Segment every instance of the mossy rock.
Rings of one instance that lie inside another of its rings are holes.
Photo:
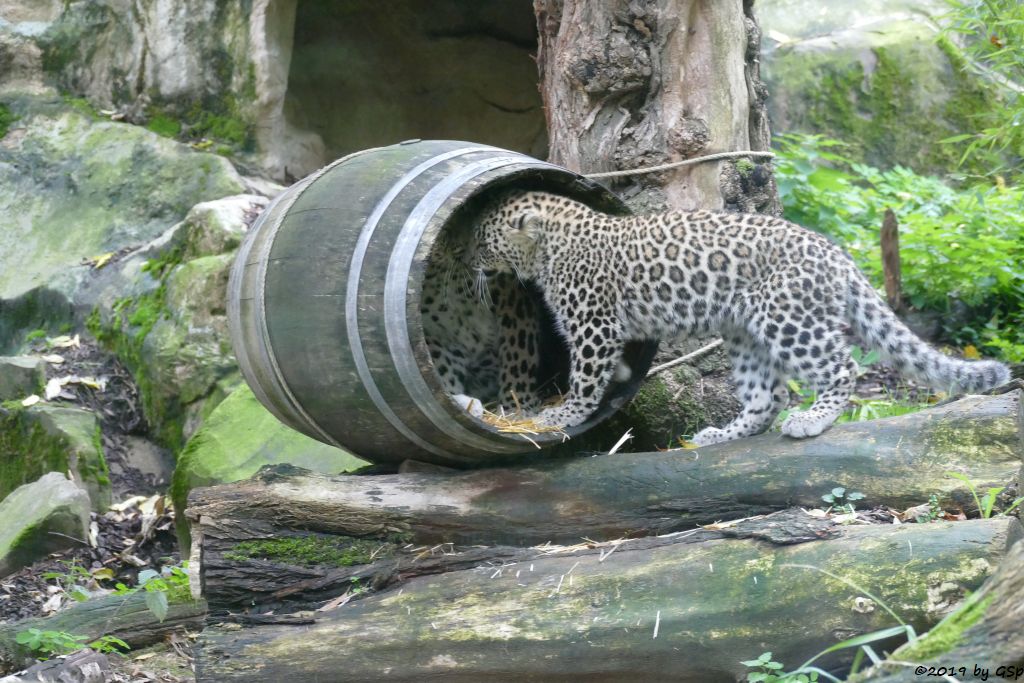
[[[45,363],[42,359],[32,356],[0,356],[0,400],[10,400],[19,399],[41,391],[45,382]]]
[[[62,101],[0,95],[0,101],[18,117],[0,149],[0,212],[13,218],[0,233],[0,349],[11,348],[30,328],[48,329],[77,315],[84,317],[97,301],[93,281],[119,271],[117,259],[98,268],[94,259],[132,247],[141,247],[180,222],[195,203],[241,193],[245,185],[230,163],[218,156],[198,152],[136,126],[93,118]]]
[[[770,94],[768,102],[774,133],[818,133],[850,143],[847,155],[885,169],[899,164],[921,173],[942,174],[956,168],[964,148],[953,144],[937,144],[940,140],[978,127],[977,117],[1002,105],[996,93],[976,77],[964,72],[961,52],[949,41],[939,37],[929,22],[908,18],[897,3],[872,3],[856,9],[858,27],[852,29],[843,9],[820,11],[820,3],[791,0],[768,0],[758,10],[766,36],[761,70]]]
[[[51,472],[31,483],[21,486],[0,501],[0,578],[56,551],[70,547],[76,539],[88,538],[90,501],[88,494],[59,472]]]
[[[100,439],[99,422],[92,412],[76,408],[43,403],[27,408],[12,407],[0,420],[0,500],[17,487],[33,481],[48,472],[69,472],[77,484],[88,493],[95,511],[105,511],[111,502],[111,489],[105,456]]]
[[[187,504],[188,494],[193,488],[237,481],[250,477],[264,465],[285,463],[327,474],[335,474],[360,468],[368,463],[344,451],[318,442],[284,425],[260,404],[248,387],[243,385],[233,392],[213,410],[200,429],[189,441],[179,457],[172,488],[175,510],[183,511]],[[179,540],[184,548],[189,548],[189,534],[180,511],[177,518]]]

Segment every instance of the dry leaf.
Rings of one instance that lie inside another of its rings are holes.
[[[963,354],[966,359],[975,360],[980,359],[981,355],[978,349],[973,345],[966,345],[963,350]]]
[[[46,384],[44,392],[44,396],[47,401],[50,401],[57,397],[61,392],[64,384],[59,378],[51,378]]]
[[[41,357],[45,362],[56,365],[63,364],[65,361],[64,357],[58,354],[48,354]]]
[[[30,407],[40,402],[40,398],[37,394],[32,394],[21,401],[21,405],[24,407]]]

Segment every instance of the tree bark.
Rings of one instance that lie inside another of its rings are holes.
[[[448,681],[589,681],[654,680],[699,681],[736,680],[746,669],[739,663],[770,649],[778,661],[800,662],[840,639],[894,625],[894,619],[857,589],[805,566],[826,568],[855,582],[898,610],[903,620],[924,631],[940,618],[943,606],[932,597],[939,583],[960,594],[978,587],[1022,530],[1014,518],[966,522],[844,528],[834,540],[778,547],[751,540],[721,540],[632,550],[628,544],[614,553],[572,553],[501,563],[406,581],[401,587],[316,615],[300,626],[269,625],[243,628],[208,628],[200,638],[196,666],[198,682],[290,680],[345,681],[419,681],[434,677]]]
[[[313,600],[341,592],[353,576],[383,584],[402,574],[445,571],[464,561],[483,561],[487,553],[424,564],[401,562],[400,545],[477,544],[525,547],[542,543],[578,543],[581,538],[604,540],[693,529],[697,525],[767,513],[793,506],[822,507],[821,495],[839,485],[866,495],[860,506],[886,506],[901,510],[924,502],[934,493],[945,507],[973,507],[973,494],[961,480],[948,476],[950,469],[965,475],[980,492],[988,486],[1004,486],[1018,478],[1024,451],[1020,391],[995,397],[973,396],[917,413],[875,421],[840,425],[813,439],[798,441],[771,434],[690,451],[610,455],[574,459],[537,467],[370,476],[326,476],[287,467],[267,468],[251,480],[194,490],[187,513],[193,532],[192,568],[200,573],[206,598],[217,608],[290,599]],[[397,551],[378,564],[343,568],[302,567],[286,559],[238,558],[238,543],[312,536],[330,547],[350,548],[355,539],[379,539],[382,548]],[[516,556],[514,550],[494,551],[504,559]]]
[[[539,37],[538,63],[547,119],[550,161],[584,173],[646,167],[722,151],[767,150],[770,144],[764,86],[760,83],[758,59],[760,32],[752,13],[753,0],[535,0]],[[781,213],[770,165],[753,158],[752,163],[732,161],[709,162],[623,180],[620,191],[637,208],[650,211],[671,208],[737,209],[749,212]]]
[[[899,226],[895,214],[888,206],[885,210],[882,226],[880,232],[880,243],[886,295],[886,300],[891,309],[896,312],[900,312],[903,308],[901,275],[901,263],[899,247]]]

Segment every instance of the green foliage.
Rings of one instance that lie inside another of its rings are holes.
[[[26,335],[25,339],[26,343],[32,342],[38,339],[44,338],[48,335],[45,329],[38,328],[31,331]]]
[[[981,498],[978,497],[976,488],[973,484],[965,475],[955,472],[945,472],[946,475],[957,479],[964,482],[968,487],[977,506],[981,518],[987,519],[993,516],[995,504],[999,495],[1006,487],[988,487]],[[1024,501],[1024,496],[1016,498],[1009,507],[998,514],[1008,515]]]
[[[848,492],[844,487],[835,487],[828,493],[821,496],[822,500],[834,508],[843,513],[852,514],[855,509],[853,502],[865,498],[863,493],[855,491]]]
[[[396,547],[395,543],[373,539],[348,538],[348,539],[308,536],[304,537],[281,538],[255,541],[244,541],[236,544],[230,552],[225,554],[225,558],[236,560],[263,559],[306,566],[348,566],[372,562],[375,558],[389,556]]]
[[[88,647],[99,652],[110,653],[131,649],[126,642],[112,635],[106,635],[87,643],[88,636],[74,635],[63,631],[43,630],[36,628],[31,628],[17,633],[15,637],[16,642],[39,654],[41,659],[45,659],[51,656],[69,654],[84,647]]]
[[[138,583],[134,588],[120,582],[115,585],[114,593],[118,595],[129,595],[140,591],[144,592],[145,604],[152,614],[161,622],[166,618],[171,602],[186,602],[191,596],[189,585],[188,563],[184,562],[179,566],[165,566],[159,571],[149,569],[138,572]]]
[[[94,578],[92,573],[73,560],[59,560],[66,568],[65,572],[46,572],[41,576],[46,580],[54,580],[64,594],[75,601],[82,602],[88,600],[90,596],[88,590],[83,586]]]
[[[944,514],[936,494],[930,494],[928,502],[928,510],[927,514],[917,516],[915,520],[918,523],[926,523],[935,521],[941,518]]]
[[[157,114],[150,119],[146,129],[165,137],[172,138],[176,138],[181,131],[181,126],[180,122],[168,116],[161,114]]]
[[[5,137],[11,125],[18,117],[14,114],[11,111],[6,105],[0,103],[0,138]]]
[[[962,70],[976,74],[990,82],[1003,100],[1003,106],[994,107],[978,115],[975,127],[979,132],[952,136],[941,141],[948,144],[960,144],[970,140],[960,162],[992,151],[1008,153],[1011,159],[1024,158],[1024,5],[1018,0],[946,0],[952,11],[946,16],[947,24],[945,35],[958,37],[963,44],[964,63],[959,66]],[[1010,167],[1005,169],[997,167],[992,172],[1019,171]]]
[[[764,652],[755,660],[749,660],[740,662],[745,666],[756,670],[747,674],[748,683],[762,682],[767,683],[810,683],[818,680],[818,672],[802,673],[786,673],[781,671],[784,667],[781,663],[773,661],[772,652]]]
[[[899,219],[903,290],[913,307],[944,313],[946,338],[955,343],[982,345],[1011,363],[1024,361],[1024,188],[1006,186],[1004,182],[956,189],[933,177],[922,176],[899,166],[887,172],[851,161],[843,155],[844,143],[819,136],[786,135],[778,138],[777,180],[787,219],[825,234],[842,243],[877,287],[883,282],[878,236],[885,208],[890,207]]]

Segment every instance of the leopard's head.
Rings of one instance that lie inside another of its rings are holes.
[[[521,279],[528,279],[532,277],[538,242],[544,230],[544,219],[535,204],[524,193],[509,193],[499,198],[482,213],[466,256],[470,269],[485,277],[498,273],[514,273]]]

